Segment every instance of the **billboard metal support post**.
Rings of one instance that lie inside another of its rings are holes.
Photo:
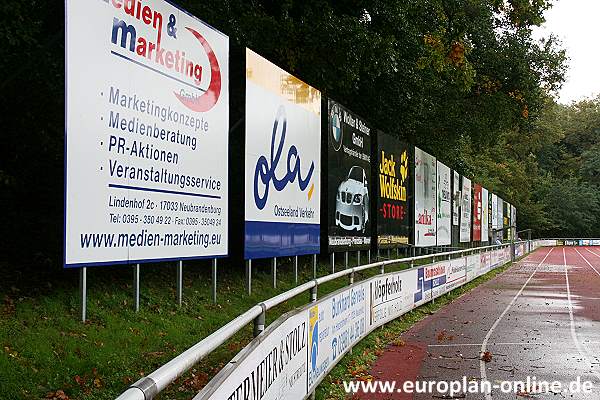
[[[277,288],[277,257],[274,257],[272,261],[272,272],[273,288]]]
[[[298,256],[295,256],[294,259],[294,276],[295,284],[298,285]]]
[[[348,251],[346,251],[345,254],[345,269],[349,268],[348,267],[348,261],[349,257],[348,255]]]
[[[248,258],[246,265],[246,277],[247,283],[246,281],[247,289],[247,294],[251,296],[252,288],[252,260]]]
[[[361,264],[361,252],[359,249],[357,252],[357,265],[360,266]]]
[[[317,254],[314,254],[313,257],[313,278],[316,279],[317,277]]]
[[[399,247],[396,247],[396,257],[397,259],[400,258],[400,251]]]
[[[335,273],[335,252],[332,252],[331,255],[331,267],[332,273]]]
[[[134,306],[135,312],[139,312],[140,306],[140,264],[136,264],[134,267],[134,280],[133,284],[134,288]]]
[[[369,250],[371,249],[367,250],[367,262],[370,263],[371,263],[371,250]]]
[[[81,267],[79,273],[80,305],[81,317],[81,321],[84,322],[86,321],[87,305],[87,267]]]
[[[178,263],[177,268],[177,274],[176,278],[177,282],[177,302],[178,306],[182,306],[183,281],[183,262],[181,259]]]
[[[216,258],[212,260],[212,299],[214,304],[218,303],[217,302],[217,260]]]

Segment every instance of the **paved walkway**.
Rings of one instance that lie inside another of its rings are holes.
[[[395,380],[399,385],[408,380],[462,381],[466,376],[467,382],[488,381],[493,385],[505,381],[525,381],[528,376],[538,380],[559,381],[565,385],[577,379],[592,381],[595,385],[594,394],[563,394],[547,393],[533,396],[525,392],[508,394],[493,390],[491,395],[466,393],[452,398],[481,399],[600,399],[600,248],[588,247],[557,247],[553,248],[541,248],[498,276],[459,298],[436,313],[420,322],[402,336],[405,346],[390,346],[374,365],[371,373],[376,380]],[[358,399],[417,399],[448,398],[439,393],[417,394],[396,393],[358,394]],[[482,354],[487,354],[488,362],[480,360]]]

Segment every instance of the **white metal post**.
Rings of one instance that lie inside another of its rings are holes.
[[[134,288],[134,306],[135,312],[139,312],[140,306],[140,264],[136,264],[134,267],[134,284],[133,282]]]
[[[80,297],[80,301],[81,321],[84,322],[86,321],[87,307],[87,267],[81,267],[79,273],[79,281]]]
[[[277,286],[277,257],[274,257],[272,261],[272,272],[273,288],[276,288]]]
[[[176,276],[177,284],[177,302],[178,306],[181,306],[182,304],[183,281],[183,262],[181,259],[178,263],[177,270],[177,278]]]
[[[218,303],[217,302],[217,260],[216,258],[212,260],[212,299],[214,304]]]

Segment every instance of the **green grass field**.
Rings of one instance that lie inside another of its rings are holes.
[[[78,285],[78,271],[67,271],[43,274],[11,271],[7,265],[2,266],[3,276],[0,285],[2,300],[0,326],[0,399],[114,399],[131,383],[146,375],[262,300],[294,287],[291,259],[279,259],[278,288],[273,290],[269,263],[253,263],[253,294],[249,297],[246,293],[243,267],[221,266],[218,281],[218,304],[213,304],[211,298],[210,266],[208,262],[190,262],[184,266],[184,301],[180,308],[175,301],[175,265],[142,265],[141,282],[141,310],[137,314],[133,310],[132,268],[128,267],[88,268],[88,322],[79,322]],[[433,305],[426,305],[389,324],[382,330],[377,330],[357,346],[354,355],[348,355],[319,388],[318,398],[343,398],[337,382],[345,377],[352,377],[365,371],[379,349],[391,342],[398,333],[480,281],[481,279],[445,296]],[[166,399],[189,399],[201,389],[215,373],[252,339],[252,325],[242,331],[169,387],[159,398]],[[273,321],[278,315],[308,302],[309,296],[307,292],[267,313],[267,322]],[[301,258],[299,279],[301,283],[312,279],[312,260]],[[347,284],[349,278],[345,277],[318,287],[320,297]],[[356,275],[356,281],[375,275],[380,270],[375,269]],[[323,263],[318,266],[318,276],[329,274],[330,266]],[[408,267],[402,263],[386,270],[399,270]],[[357,262],[351,257],[350,266]]]

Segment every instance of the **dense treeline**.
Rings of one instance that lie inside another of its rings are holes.
[[[597,235],[595,209],[599,201],[595,166],[600,165],[597,101],[585,102],[572,107],[557,106],[551,96],[561,86],[566,68],[566,55],[551,37],[540,43],[532,39],[531,28],[543,22],[543,12],[551,5],[545,0],[372,0],[194,1],[181,1],[183,7],[231,37],[232,44],[249,47],[366,117],[376,126],[424,148],[464,174],[470,175],[517,207],[519,228],[534,228],[540,234],[571,235],[580,234]],[[3,48],[0,106],[3,112],[0,176],[5,255],[24,254],[56,265],[60,259],[62,240],[64,113],[64,3],[33,0],[9,0],[0,7],[4,24],[0,32]]]

